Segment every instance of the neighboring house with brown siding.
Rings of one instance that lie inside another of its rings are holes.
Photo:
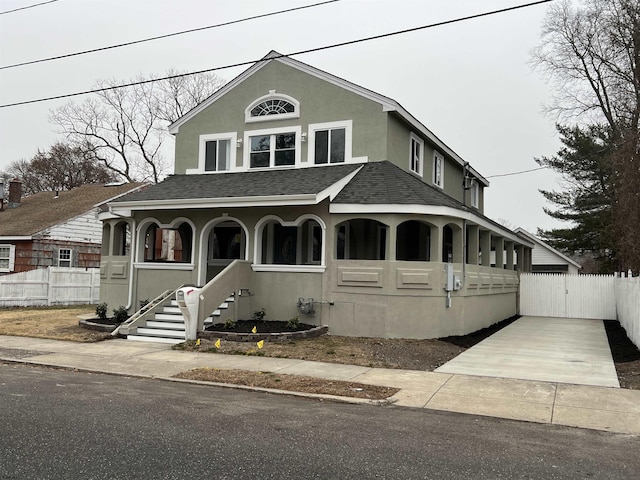
[[[122,195],[139,189],[143,184],[137,183],[127,184],[87,185],[67,191],[57,192],[42,192],[22,198],[22,183],[15,179],[10,182],[8,202],[4,201],[0,213],[0,275],[20,272],[52,266],[98,268],[100,264],[102,236],[102,225],[97,215],[105,203],[115,199]]]

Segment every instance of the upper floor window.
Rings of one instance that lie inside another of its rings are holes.
[[[292,113],[296,110],[293,104],[285,100],[279,99],[271,99],[260,103],[252,109],[250,113],[251,117],[255,117],[271,115],[277,115],[289,113]]]
[[[7,273],[14,271],[15,253],[15,245],[3,244],[5,245],[0,245],[0,272]]]
[[[198,164],[197,168],[189,169],[185,170],[187,174],[196,174],[216,172],[223,172],[236,169],[237,132],[228,132],[226,133],[200,135],[199,140],[199,151]]]
[[[423,162],[424,142],[419,138],[412,133],[410,136],[410,170],[417,174],[421,176],[423,175]]]
[[[247,146],[245,149],[245,163],[250,169],[263,168],[283,167],[292,166],[299,164],[300,158],[300,132],[301,128],[298,126],[267,130],[245,132],[245,142]]]
[[[474,179],[470,188],[470,202],[472,207],[478,208],[479,204],[479,187],[478,182]]]
[[[308,160],[309,165],[318,165],[338,163],[347,163],[352,161],[351,153],[352,145],[352,120],[345,121],[331,122],[319,124],[310,124],[308,128],[309,130],[309,137]]]
[[[315,132],[315,143],[314,147],[315,161],[316,164],[336,163],[344,163],[345,159],[345,128],[334,128],[336,129],[319,130]]]
[[[443,175],[444,177],[444,159],[443,155],[436,151],[434,151],[433,160],[433,184],[439,187],[442,188],[444,187]]]
[[[292,97],[284,94],[277,93],[272,89],[268,94],[257,99],[249,105],[245,111],[245,122],[253,122],[275,120],[300,117],[300,103]]]
[[[218,140],[213,140],[205,142],[205,166],[204,170],[208,172],[213,171],[225,171],[230,169],[230,153],[231,147],[229,139],[222,139]]]

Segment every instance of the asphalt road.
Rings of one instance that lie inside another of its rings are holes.
[[[0,479],[249,479],[422,479],[429,478],[500,479],[551,479],[636,478],[640,469],[640,437],[425,410],[391,407],[352,405],[178,383],[0,364]]]

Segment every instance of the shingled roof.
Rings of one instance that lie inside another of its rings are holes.
[[[402,169],[389,161],[367,163],[341,191],[335,198],[332,203],[354,204],[377,204],[416,205],[445,206],[459,209],[470,210],[460,202],[447,195],[440,189],[427,184],[412,174]]]
[[[248,172],[209,174],[172,175],[163,181],[144,190],[127,195],[115,200],[112,204],[135,202],[145,202],[165,200],[214,199],[226,198],[278,196],[285,195],[317,194],[330,187],[360,167],[359,163],[342,165],[279,170],[268,170]]]
[[[0,212],[0,236],[32,236],[48,228],[62,223],[85,213],[95,207],[113,198],[140,187],[143,183],[128,183],[124,184],[107,186],[103,184],[86,185],[67,191],[59,192],[57,198],[55,192],[42,192],[22,198],[19,206],[14,208],[6,208]]]

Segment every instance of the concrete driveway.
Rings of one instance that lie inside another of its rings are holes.
[[[573,319],[524,316],[435,370],[437,372],[481,376],[543,381],[620,388],[604,326],[602,320]]]

